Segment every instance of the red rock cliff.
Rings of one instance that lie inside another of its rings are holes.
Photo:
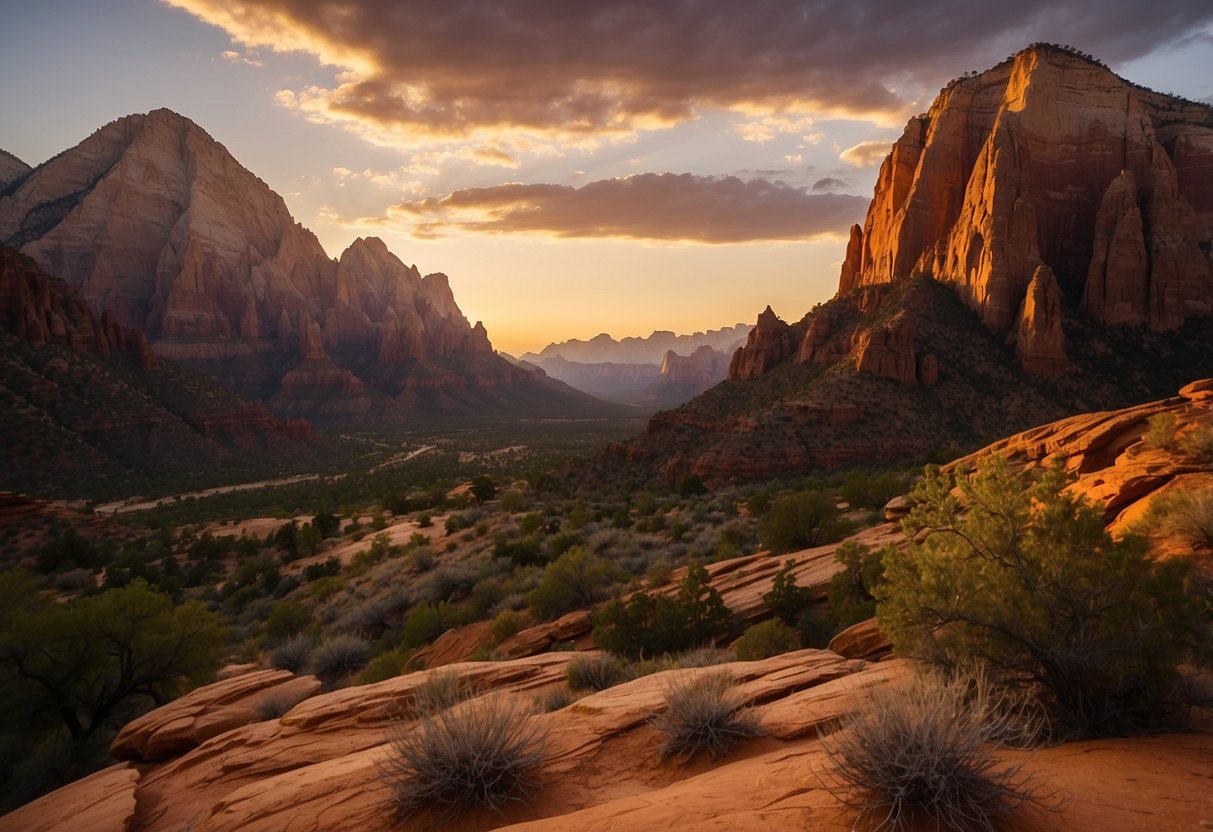
[[[991,330],[1012,327],[1037,267],[1047,264],[1089,317],[1110,323],[1141,322],[1157,329],[1174,328],[1190,317],[1209,315],[1213,298],[1213,267],[1208,254],[1213,232],[1213,109],[1133,86],[1095,62],[1053,47],[1036,45],[985,73],[952,83],[942,91],[928,112],[911,120],[883,164],[863,229],[853,229],[840,277],[840,295],[857,286],[894,282],[920,271],[951,283]]]

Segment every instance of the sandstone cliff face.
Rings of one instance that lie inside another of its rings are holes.
[[[415,266],[405,266],[379,239],[358,239],[335,261],[329,258],[314,235],[294,221],[281,197],[241,165],[200,127],[167,109],[119,119],[30,173],[12,165],[17,180],[0,201],[0,237],[79,290],[94,311],[106,310],[116,324],[145,331],[157,352],[214,375],[243,394],[263,399],[299,405],[319,398],[307,390],[309,377],[331,387],[311,366],[287,380],[282,374],[305,362],[332,361],[350,374],[401,377],[403,364],[446,359],[442,373],[427,373],[428,385],[441,376],[456,384],[531,384],[495,356],[483,324],[472,327],[459,310],[445,274],[421,275]],[[456,366],[463,359],[476,364],[474,371]],[[0,162],[0,179],[9,169]]]
[[[671,350],[666,353],[661,364],[660,375],[662,383],[693,388],[699,393],[726,378],[731,356],[704,344],[688,356],[681,356]]]
[[[925,115],[912,119],[882,167],[863,230],[854,229],[840,276],[840,295],[857,286],[894,282],[920,271],[951,283],[991,330],[1011,328],[1037,266],[1048,265],[1089,317],[1109,323],[1140,322],[1159,330],[1177,327],[1189,318],[1208,315],[1213,294],[1213,269],[1208,256],[1213,214],[1213,109],[1136,88],[1097,64],[1053,47],[1032,47],[985,73],[948,85]]]

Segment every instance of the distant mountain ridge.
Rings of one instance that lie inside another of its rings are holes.
[[[452,414],[512,406],[584,409],[587,402],[567,396],[495,355],[482,323],[472,327],[457,306],[445,274],[422,276],[415,266],[406,266],[375,238],[357,240],[336,260],[329,258],[314,235],[294,220],[281,197],[234,159],[226,149],[192,121],[166,109],[120,118],[33,170],[19,171],[0,194],[0,238],[79,290],[95,311],[108,310],[116,322],[145,331],[156,352],[214,376],[246,397],[266,401],[274,411],[340,426],[402,422],[421,412]]]
[[[638,364],[652,364],[660,366],[668,350],[686,357],[703,345],[721,351],[729,351],[745,339],[753,325],[739,322],[733,326],[680,336],[671,331],[656,331],[645,337],[631,336],[616,340],[608,334],[602,333],[588,340],[573,339],[550,344],[537,353],[530,352],[520,356],[524,360],[538,363],[539,359],[558,356],[566,360],[587,364],[605,363]]]
[[[949,83],[926,114],[912,118],[882,166],[866,222],[852,229],[836,296],[793,323],[782,322],[768,307],[732,361],[728,381],[676,410],[655,416],[642,436],[615,452],[632,473],[675,480],[692,473],[716,482],[852,464],[911,461],[948,446],[969,447],[1080,411],[1119,407],[1165,394],[1209,372],[1213,355],[1213,107],[1149,91],[1120,79],[1099,63],[1063,48],[1038,43],[986,72]]]

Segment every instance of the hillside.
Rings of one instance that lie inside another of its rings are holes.
[[[332,441],[316,434],[307,422],[278,420],[261,407],[239,397],[212,381],[152,353],[143,334],[94,313],[70,286],[45,274],[26,256],[0,246],[0,418],[5,426],[0,441],[0,488],[98,497],[117,489],[132,489],[156,479],[179,479],[222,472],[249,472],[319,464],[338,452]]]

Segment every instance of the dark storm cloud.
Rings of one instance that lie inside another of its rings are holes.
[[[749,0],[682,0],[656,3],[646,0],[278,0],[164,0],[223,28],[244,45],[308,51],[345,70],[333,87],[286,90],[284,100],[319,117],[423,136],[458,138],[481,134],[600,135],[679,122],[707,108],[770,112],[789,110],[840,113],[894,121],[904,116],[908,103],[962,71],[985,68],[1033,40],[1065,41],[1115,65],[1199,30],[1213,15],[1209,0],[1068,0],[1024,0],[1015,4],[948,0],[927,4],[888,0]]]

